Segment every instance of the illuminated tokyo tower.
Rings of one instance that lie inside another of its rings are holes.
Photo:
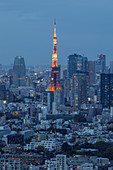
[[[59,72],[58,64],[57,55],[57,44],[56,29],[56,20],[54,23],[54,31],[53,44],[53,48],[52,63],[52,68],[50,82],[47,88],[48,89],[51,91],[55,91],[54,92],[58,89],[62,90],[62,87],[60,83]]]

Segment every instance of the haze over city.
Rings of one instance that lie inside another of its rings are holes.
[[[58,50],[58,58],[59,64],[66,64],[67,58],[68,55],[76,53],[83,55],[89,58],[89,60],[95,60],[98,54],[106,54],[108,64],[111,59],[112,61],[113,49],[112,45],[113,43],[113,5],[113,0],[59,0],[55,1],[51,0],[46,1],[44,0],[39,1],[35,0],[13,0],[7,1],[1,0],[0,3],[0,52],[1,64],[5,65],[10,64],[14,62],[14,56],[20,55],[24,56],[27,65],[38,65],[47,64],[51,65],[52,50],[53,28],[54,18],[56,18],[57,26]]]

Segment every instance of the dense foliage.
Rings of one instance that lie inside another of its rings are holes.
[[[105,157],[110,158],[108,159],[113,160],[113,144],[104,142],[105,141],[101,141],[97,142],[95,144],[91,144],[87,143],[80,145],[81,144],[77,144],[73,146],[71,146],[66,143],[63,144],[62,149],[62,153],[64,153],[68,155],[69,156],[74,154],[78,154],[90,156],[94,156]],[[95,151],[91,151],[85,152],[87,151],[79,152],[76,151],[81,149],[82,148],[88,149],[88,148],[92,149],[96,149],[99,151],[93,152]]]

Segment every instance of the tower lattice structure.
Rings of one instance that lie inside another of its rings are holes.
[[[53,45],[53,49],[52,62],[52,66],[51,75],[50,82],[47,88],[48,89],[51,91],[54,91],[54,93],[57,89],[62,90],[63,90],[61,84],[60,84],[59,69],[58,65],[57,52],[57,43],[56,28],[56,20],[54,23],[54,30]]]

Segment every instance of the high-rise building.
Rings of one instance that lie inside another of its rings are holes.
[[[63,71],[63,78],[64,80],[67,79],[67,69],[66,67]]]
[[[88,70],[88,58],[87,57],[83,57],[83,72],[87,72]]]
[[[0,76],[2,73],[2,64],[0,64]]]
[[[54,100],[54,92],[52,91],[46,91],[42,93],[42,103],[47,106],[48,112],[52,112],[52,104]]]
[[[110,73],[113,73],[113,61],[110,61]]]
[[[8,102],[12,102],[14,98],[14,95],[13,94],[10,90],[6,88],[5,84],[1,83],[0,84],[0,100],[6,100]]]
[[[83,57],[80,55],[76,55],[76,60],[77,68],[76,66],[77,70],[75,71],[83,71]]]
[[[87,72],[88,70],[88,61],[87,57],[84,57],[80,55],[76,54],[68,56],[68,78],[70,78],[74,75],[73,74],[79,71],[80,72]]]
[[[65,105],[67,102],[70,103],[70,96],[71,88],[70,83],[70,79],[65,79],[64,84],[64,93]]]
[[[63,72],[66,68],[67,70],[67,65],[60,65],[60,71],[59,76],[60,74],[60,79],[63,79]]]
[[[100,62],[101,68],[101,72],[104,73],[106,72],[106,55],[101,54],[99,55],[98,56],[98,62]]]
[[[71,78],[72,77],[75,72],[76,74],[77,67],[75,55],[71,55],[69,56],[68,57],[68,78]]]
[[[24,57],[20,56],[16,56],[14,61],[13,70],[13,83],[15,87],[24,86],[26,85],[26,71],[25,66]]]
[[[83,104],[87,104],[88,102],[88,98],[89,82],[89,77],[88,73],[75,73],[71,79],[71,105],[74,107],[78,109],[78,108],[80,109]]]
[[[52,62],[52,66],[51,75],[50,82],[47,88],[48,89],[51,91],[54,91],[54,93],[57,89],[62,90],[62,87],[60,83],[59,69],[57,57],[57,44],[56,29],[56,22],[54,22],[54,30],[53,45],[53,51]]]
[[[66,155],[64,155],[58,154],[60,155],[56,155],[56,170],[66,170],[67,169],[66,160]]]
[[[108,74],[102,73],[101,76],[101,81],[100,85],[101,91],[101,103],[103,108],[108,108],[113,107],[113,74]]]
[[[90,85],[95,84],[95,61],[88,61],[88,67],[89,77],[89,81]]]
[[[97,61],[95,63],[95,82],[98,83],[100,82],[100,74],[102,73],[106,73],[106,55],[100,54],[102,55],[98,55]]]
[[[54,102],[56,102],[57,110],[59,106],[63,104],[64,104],[64,91],[63,90],[59,90],[59,89],[55,91],[54,96]]]

